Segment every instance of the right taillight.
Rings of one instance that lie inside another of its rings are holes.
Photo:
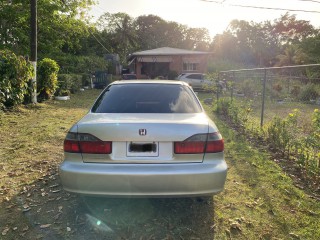
[[[103,141],[94,136],[90,134],[84,133],[73,133],[69,132],[66,137],[64,143],[64,151],[67,152],[76,153],[97,154],[110,154],[112,151],[112,142],[110,141]]]
[[[224,149],[224,142],[220,133],[216,132],[215,133],[203,134],[196,134],[181,142],[175,142],[174,145],[174,150],[175,154],[194,154],[209,153],[213,153],[222,152]]]

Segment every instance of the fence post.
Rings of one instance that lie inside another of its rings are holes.
[[[266,84],[267,74],[267,70],[265,67],[264,72],[263,86],[262,99],[262,103],[261,118],[260,127],[264,126],[263,125],[264,118],[265,102],[265,98]]]
[[[233,75],[231,83],[231,103],[233,100],[234,87],[235,81],[235,73],[233,70]]]
[[[218,87],[220,79],[220,71],[218,75],[218,80],[216,82],[216,90],[217,102],[219,99],[219,87]]]

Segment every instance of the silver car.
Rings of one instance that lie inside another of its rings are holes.
[[[213,82],[206,78],[205,74],[201,73],[181,73],[177,78],[177,80],[183,81],[187,83],[194,89],[198,89],[202,90],[206,88],[206,87],[210,87],[213,86]]]
[[[100,95],[87,115],[86,115],[69,130],[64,142],[65,159],[60,166],[60,177],[65,190],[82,194],[125,197],[154,197],[203,196],[215,194],[223,190],[227,172],[227,167],[224,157],[224,141],[213,121],[207,116],[191,87],[182,81],[152,80],[131,80],[111,83]]]

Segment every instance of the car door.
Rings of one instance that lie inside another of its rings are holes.
[[[190,85],[194,88],[201,88],[202,86],[203,78],[203,74],[190,74],[190,75],[185,78],[188,78],[189,80],[189,85]]]

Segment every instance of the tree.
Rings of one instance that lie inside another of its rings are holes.
[[[165,41],[165,37],[162,33],[166,31],[166,21],[159,17],[154,15],[142,15],[144,16],[139,16],[135,21],[135,27],[139,42],[140,48],[141,49],[151,49],[156,48],[163,47],[167,46],[167,41]]]
[[[273,28],[270,34],[276,38],[279,45],[281,45],[293,43],[298,43],[302,41],[302,40],[314,35],[315,34],[315,30],[313,26],[311,25],[309,21],[302,20],[298,20],[296,19],[296,15],[290,15],[287,11],[287,13],[283,15],[279,18],[275,20],[274,19]]]
[[[100,39],[103,39],[107,46],[110,52],[108,53],[116,53],[120,55],[120,59],[125,60],[131,51],[136,47],[137,43],[137,39],[136,34],[133,23],[133,19],[129,15],[125,13],[118,13],[114,14],[106,13],[100,17],[97,23],[98,27],[101,31],[101,35]]]
[[[300,45],[301,49],[308,55],[309,59],[309,63],[319,63],[320,61],[320,29],[318,29],[317,32],[314,37],[310,37],[303,40]]]
[[[187,49],[194,50],[207,51],[209,48],[210,38],[209,34],[208,29],[204,28],[187,28],[185,31],[184,35],[183,46]]]
[[[93,4],[93,0],[61,0],[59,1],[43,0],[38,2],[38,44],[39,58],[50,55],[51,56],[58,55],[62,52],[66,52],[77,53],[81,47],[79,39],[81,39],[83,35],[88,36],[87,25],[86,20],[81,20],[80,16],[85,16],[85,11],[89,6]],[[30,0],[17,0],[13,1],[1,1],[0,6],[0,45],[4,49],[9,49],[18,54],[25,55],[29,52],[29,46],[30,4]]]
[[[303,64],[306,62],[307,58],[307,56],[298,45],[288,45],[284,50],[284,52],[276,57],[278,59],[277,66],[289,66],[299,64]]]

